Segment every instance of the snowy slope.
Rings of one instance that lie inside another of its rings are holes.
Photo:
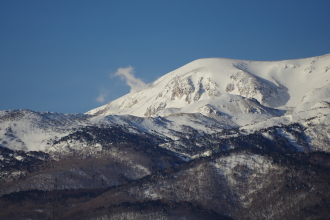
[[[165,117],[140,117],[129,115],[105,116],[94,116],[82,114],[64,114],[45,112],[36,112],[29,110],[7,110],[5,111],[0,111],[0,145],[13,150],[36,151],[44,151],[46,152],[63,150],[68,144],[61,146],[53,145],[56,141],[77,131],[84,127],[91,126],[103,128],[108,128],[120,126],[129,132],[141,134],[147,134],[164,139],[175,140],[182,138],[190,138],[205,134],[217,132],[238,126],[226,116],[220,116],[219,120],[199,114],[178,114]],[[74,148],[91,147],[82,143],[78,143]]]
[[[330,83],[320,88],[317,88],[310,91],[304,96],[302,100],[297,106],[294,110],[294,112],[307,111],[305,110],[313,109],[321,107],[325,107],[326,108],[330,106]]]
[[[44,151],[50,144],[50,140],[66,135],[79,126],[84,125],[88,125],[87,119],[90,117],[82,114],[64,114],[45,112],[37,112],[29,110],[7,110],[5,111],[0,111],[0,144],[11,149],[16,150],[38,151],[40,150]]]

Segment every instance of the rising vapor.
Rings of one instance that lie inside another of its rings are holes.
[[[144,83],[141,79],[135,78],[134,74],[134,68],[130,66],[129,66],[125,68],[119,68],[113,76],[117,76],[121,77],[122,80],[125,80],[126,84],[131,87],[130,92],[133,93],[139,91],[144,88],[146,87],[146,83]]]
[[[99,102],[102,103],[106,100],[105,99],[107,96],[108,95],[107,92],[106,92],[103,90],[101,90],[99,96],[95,99]]]

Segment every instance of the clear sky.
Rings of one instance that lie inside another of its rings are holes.
[[[36,111],[46,111],[66,113],[83,113],[128,93],[130,89],[120,77],[112,77],[118,68],[132,66],[136,77],[147,83],[154,81],[159,77],[196,59],[203,58],[216,57],[262,61],[306,58],[330,53],[330,0],[258,0],[123,0],[100,0],[96,1],[74,0],[7,0],[1,0],[0,5],[0,110],[15,109],[30,109]],[[102,93],[104,100],[99,98]]]

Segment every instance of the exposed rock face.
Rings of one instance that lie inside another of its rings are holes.
[[[192,76],[181,79],[178,77],[173,78],[165,87],[163,91],[158,94],[157,99],[165,97],[170,93],[171,100],[180,99],[184,98],[188,105],[189,104],[193,101],[198,101],[205,91],[208,95],[211,98],[220,96],[219,88],[217,84],[209,78],[205,79],[202,77],[199,78],[197,83],[195,86],[192,81],[191,77]],[[193,99],[191,98],[194,97]]]
[[[230,93],[235,92],[235,89],[237,89],[238,94],[244,97],[251,98],[256,98],[261,101],[261,103],[267,106],[274,107],[282,106],[289,100],[289,95],[284,87],[278,84],[278,86],[271,82],[265,80],[261,78],[255,76],[244,71],[241,71],[230,77],[233,83],[227,84],[226,90]]]
[[[207,78],[206,82],[203,86],[207,92],[210,98],[217,97],[221,95],[219,91],[219,87],[218,86],[215,82],[210,79],[212,78]]]
[[[151,117],[152,116],[157,115],[158,112],[162,110],[166,107],[166,103],[160,102],[161,103],[156,103],[156,104],[149,107],[147,109],[144,115],[147,117]]]

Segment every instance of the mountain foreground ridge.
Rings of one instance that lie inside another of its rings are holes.
[[[140,90],[126,95],[84,114],[65,114],[50,112],[38,112],[24,109],[0,111],[0,219],[182,219],[327,219],[330,215],[330,107],[330,54],[303,59],[276,61],[251,61],[217,58],[199,59],[185,65],[161,77]]]

